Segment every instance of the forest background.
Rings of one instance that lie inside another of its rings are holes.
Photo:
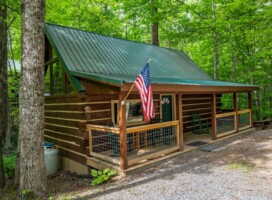
[[[46,0],[46,21],[115,37],[152,44],[152,32],[155,24],[158,28],[159,46],[175,49],[186,53],[205,71],[216,80],[236,82],[261,86],[261,90],[253,92],[253,104],[254,120],[272,118],[272,42],[271,38],[272,32],[272,4],[270,0],[121,0]],[[19,71],[15,70],[13,60],[21,61],[21,5],[19,0],[7,0],[8,5],[9,45],[9,90],[10,104],[18,102],[18,84]],[[232,98],[225,98],[225,106],[228,107]],[[18,114],[16,108],[9,113],[14,116]],[[240,96],[240,106],[243,107],[243,96]]]

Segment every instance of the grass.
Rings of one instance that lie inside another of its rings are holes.
[[[228,165],[228,169],[233,170],[241,170],[247,172],[251,172],[255,170],[255,168],[253,164],[248,162],[244,160],[239,160],[241,161],[238,161],[232,164]]]

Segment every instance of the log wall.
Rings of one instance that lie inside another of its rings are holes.
[[[212,95],[208,94],[206,95],[183,95],[182,101],[183,119],[183,125],[184,131],[183,129],[184,134],[187,134],[192,132],[193,128],[192,113],[199,113],[201,118],[201,120],[206,121],[211,127],[211,114],[212,108],[211,110],[212,99]],[[217,95],[217,113],[221,113],[221,95]]]
[[[87,119],[88,114],[84,112],[84,108],[86,104],[85,100],[77,97],[74,95],[62,95],[60,96],[50,96],[45,98],[45,135],[44,137],[45,141],[54,142],[57,146],[60,151],[60,154],[83,164],[86,164],[86,153],[87,131],[85,125],[87,122],[86,117]]]

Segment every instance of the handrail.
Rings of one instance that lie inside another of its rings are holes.
[[[238,111],[238,114],[242,114],[251,112],[251,109],[246,109]]]
[[[109,132],[118,134],[120,133],[120,129],[116,127],[112,127],[97,125],[92,125],[88,124],[90,125],[86,125],[88,130],[94,130],[98,131]]]
[[[228,116],[232,116],[236,114],[236,112],[230,112],[228,113],[216,114],[216,118],[227,117]]]
[[[140,126],[127,128],[127,133],[138,132],[144,131],[152,129],[160,128],[176,125],[180,124],[179,123],[179,122],[177,119],[176,121],[172,121],[160,123],[153,124]]]
[[[172,121],[160,123],[145,125],[140,126],[132,127],[127,128],[127,133],[137,132],[144,131],[152,129],[161,128],[179,124],[179,122],[177,119],[176,121]],[[99,125],[93,125],[87,124],[89,125],[86,125],[88,130],[94,130],[99,131],[110,132],[118,134],[120,133],[120,129],[116,127],[111,127]]]

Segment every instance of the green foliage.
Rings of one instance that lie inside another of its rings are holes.
[[[26,189],[24,190],[22,190],[21,193],[21,199],[25,200],[40,199],[39,197],[34,194],[35,193],[30,190]]]
[[[31,191],[26,189],[27,190],[23,190],[22,193],[23,197],[24,196],[28,195]]]
[[[157,21],[159,25],[159,32],[160,46],[171,48],[183,51],[189,55],[199,66],[212,77],[214,73],[214,53],[213,44],[215,41],[213,33],[217,35],[216,39],[218,55],[218,63],[219,80],[258,85],[261,86],[261,90],[253,93],[253,108],[255,119],[267,118],[272,117],[272,87],[271,83],[272,75],[272,42],[271,38],[272,32],[272,5],[270,0],[237,0],[233,1],[227,0],[223,1],[219,0],[201,0],[179,1],[166,0],[162,1],[156,0],[140,0],[136,1],[128,0],[80,0],[76,1],[68,0],[46,0],[46,21],[86,30],[103,34],[147,43],[151,43],[152,24]],[[21,51],[20,0],[8,0],[8,5],[16,11],[9,10],[8,15],[8,21],[9,23],[15,18],[10,28],[10,32],[12,40],[13,54],[9,50],[9,58],[14,58],[18,61],[21,57]],[[246,107],[241,100],[241,108]],[[154,8],[158,8],[158,12],[154,13]]]
[[[10,156],[5,156],[3,157],[4,169],[5,173],[8,178],[13,178],[15,176],[16,162],[16,156],[14,155]]]
[[[94,179],[92,180],[91,185],[95,186],[98,185],[99,185],[106,182],[112,177],[116,175],[116,171],[112,170],[111,170],[108,168],[106,168],[106,169],[102,171],[93,169],[91,170],[91,174]]]

